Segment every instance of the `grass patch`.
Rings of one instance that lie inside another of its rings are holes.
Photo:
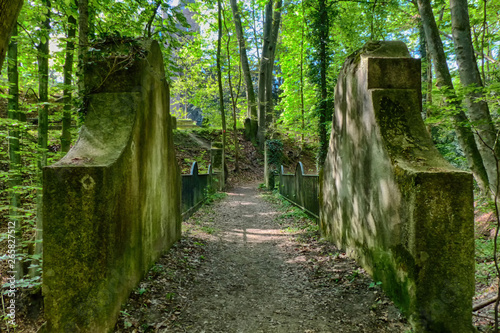
[[[288,233],[296,234],[297,240],[300,242],[305,241],[311,238],[318,239],[320,238],[318,223],[303,211],[282,197],[276,189],[272,192],[263,192],[262,198],[274,205],[280,212],[280,216],[276,220],[276,222],[286,229],[283,229]]]

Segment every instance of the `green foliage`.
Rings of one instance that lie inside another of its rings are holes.
[[[382,282],[380,281],[376,281],[378,282],[371,282],[368,287],[369,289],[373,289],[374,288],[382,285]]]
[[[206,193],[205,204],[210,205],[223,199],[227,196],[227,193],[223,192],[219,192],[211,188],[207,188],[206,191]]]

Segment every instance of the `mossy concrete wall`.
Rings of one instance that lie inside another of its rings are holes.
[[[44,183],[43,198],[44,228],[43,251],[43,290],[46,322],[45,332],[87,332],[96,333],[112,331],[122,305],[156,259],[181,236],[181,179],[175,156],[169,111],[169,89],[165,79],[161,51],[156,42],[135,42],[132,46],[122,43],[114,43],[110,46],[103,45],[101,50],[113,56],[105,59],[93,59],[94,63],[87,71],[87,86],[90,91],[86,120],[76,144],[63,159],[43,170]]]
[[[335,109],[328,155],[320,177],[320,222],[322,233],[357,259],[376,281],[381,281],[384,289],[409,317],[417,332],[472,332],[472,300],[474,288],[473,195],[471,174],[453,168],[443,159],[435,148],[421,118],[420,61],[410,57],[405,45],[400,42],[371,42],[347,59],[341,71],[335,91]]]

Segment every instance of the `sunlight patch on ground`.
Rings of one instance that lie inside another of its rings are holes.
[[[235,202],[231,202],[230,201],[229,206],[254,206],[258,204],[255,203],[243,201],[237,201]]]
[[[272,241],[277,239],[275,238],[281,238],[287,236],[282,234],[280,229],[236,229],[225,233],[231,238],[242,238],[244,242],[258,243],[262,243]]]
[[[238,193],[226,192],[228,196],[245,196],[245,194]]]

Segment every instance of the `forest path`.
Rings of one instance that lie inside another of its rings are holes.
[[[155,332],[310,332],[405,332],[409,327],[396,309],[381,292],[379,287],[370,286],[371,281],[355,263],[326,242],[305,236],[298,228],[282,226],[278,223],[283,213],[278,210],[278,205],[263,199],[263,195],[257,190],[257,183],[235,188],[228,192],[225,199],[203,208],[187,221],[188,231],[179,245],[171,251],[180,251],[182,260],[192,264],[186,274],[192,274],[191,282],[180,283],[175,289],[169,289],[168,295],[175,295],[178,304],[169,311],[155,305],[157,296],[151,295],[150,308],[147,317]],[[166,287],[164,282],[162,286],[152,287],[145,284],[144,288],[156,290]],[[193,249],[200,245],[204,248],[202,256]],[[161,281],[161,277],[155,276],[154,281]],[[196,237],[195,241],[189,241],[189,237]],[[180,276],[171,281],[184,278]],[[126,311],[133,313],[132,309]]]

